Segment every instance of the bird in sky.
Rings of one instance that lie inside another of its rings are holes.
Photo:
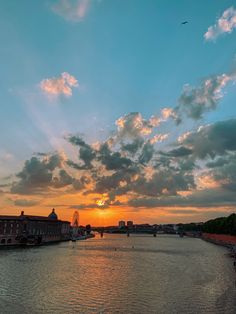
[[[180,24],[184,25],[188,23],[188,22],[189,21],[185,21]]]

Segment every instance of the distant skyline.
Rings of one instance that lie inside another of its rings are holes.
[[[1,69],[0,78],[0,214],[19,214],[22,209],[28,214],[47,215],[54,206],[60,218],[71,220],[75,210],[79,210],[81,224],[106,225],[116,225],[119,220],[131,220],[137,223],[170,223],[203,221],[235,212],[236,200],[236,47],[236,5],[234,1],[190,0],[169,1],[163,0],[73,0],[11,1],[3,0],[0,4],[0,37],[2,44],[0,48]]]

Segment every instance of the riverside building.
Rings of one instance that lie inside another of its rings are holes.
[[[124,228],[125,226],[125,221],[122,221],[122,220],[118,222],[118,227],[120,228]]]
[[[66,221],[59,220],[56,214],[54,208],[48,217],[40,216],[25,215],[23,211],[22,211],[20,216],[0,216],[0,246],[21,245],[38,245],[53,242],[65,241],[70,239],[70,222]]]

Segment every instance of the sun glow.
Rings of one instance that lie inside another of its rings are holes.
[[[107,205],[108,205],[109,198],[107,194],[106,193],[102,195],[101,199],[98,199],[96,202],[97,206],[102,207],[106,206]]]
[[[105,200],[103,199],[99,200],[98,201],[97,199],[96,204],[100,207],[105,205]]]

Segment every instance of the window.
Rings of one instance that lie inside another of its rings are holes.
[[[7,239],[1,239],[1,244],[5,244],[6,240]]]
[[[10,239],[8,239],[7,242],[9,244],[13,241]]]

